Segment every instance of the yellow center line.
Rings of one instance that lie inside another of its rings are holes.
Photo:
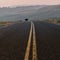
[[[32,57],[33,55],[32,60],[38,60],[37,57],[37,53],[36,42],[36,36],[34,24],[32,22],[33,28],[33,50],[32,53],[33,53]]]
[[[29,55],[31,43],[32,31],[32,23],[31,26],[29,37],[27,46],[25,56],[24,60],[29,60]]]
[[[27,46],[25,56],[24,60],[29,60],[29,56],[31,43],[32,34],[33,32],[33,47],[32,50],[33,48],[32,55],[32,60],[38,60],[37,57],[37,52],[36,43],[36,39],[35,28],[33,22],[31,22],[31,27],[29,37]]]

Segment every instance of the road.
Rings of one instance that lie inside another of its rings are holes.
[[[40,22],[35,22],[35,25],[36,29],[35,27],[36,31],[36,35],[37,45],[38,59],[39,60],[60,60],[60,26],[58,25],[48,23]]]
[[[33,22],[27,22],[17,23],[10,25],[6,27],[0,28],[0,60],[60,60],[60,26],[58,25],[48,23],[44,22],[37,21]]]
[[[0,29],[0,60],[23,60],[24,58],[24,56],[26,48],[28,38],[29,34],[30,27],[30,23],[24,22],[26,23],[17,23],[4,28]]]

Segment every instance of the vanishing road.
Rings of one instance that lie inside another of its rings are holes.
[[[31,22],[21,22],[17,23],[4,27],[0,28],[0,60],[60,60],[60,25],[53,24],[44,22],[37,21],[33,22],[35,21]]]

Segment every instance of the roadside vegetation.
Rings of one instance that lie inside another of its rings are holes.
[[[4,26],[9,25],[14,23],[18,23],[26,21],[28,21],[28,19],[23,20],[25,21],[20,20],[16,21],[0,21],[0,26]]]
[[[13,23],[15,22],[9,21],[0,21],[0,27],[2,25],[3,26],[8,25]]]
[[[51,23],[58,24],[60,25],[60,18],[52,18],[43,20],[45,22]]]

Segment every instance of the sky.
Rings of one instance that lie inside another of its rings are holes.
[[[18,6],[25,5],[23,6],[28,5],[55,5],[60,4],[60,0],[0,0],[0,7],[4,7],[11,6],[11,7],[14,6]]]

